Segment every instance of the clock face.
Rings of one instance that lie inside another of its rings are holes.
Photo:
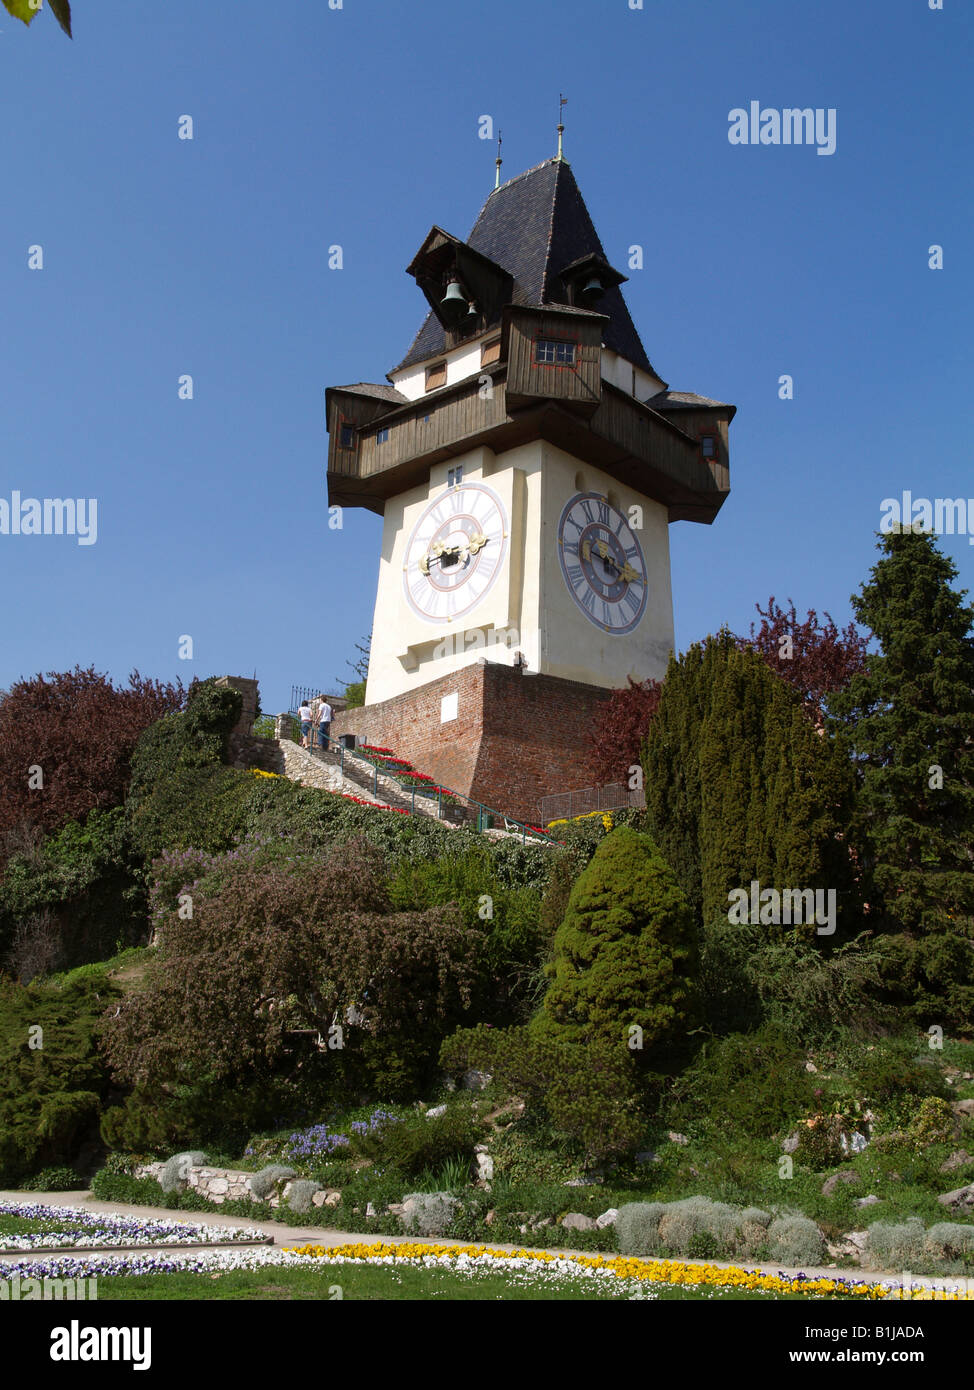
[[[641,621],[647,605],[648,589],[646,564],[639,542],[622,514],[610,505],[605,497],[596,493],[583,493],[572,497],[564,508],[559,522],[558,541],[561,569],[574,601],[591,622],[610,634],[621,635],[631,632]]]
[[[486,596],[502,569],[508,543],[508,524],[502,501],[493,490],[482,483],[465,483],[447,489],[426,507],[413,528],[406,547],[403,569],[403,591],[410,608],[422,621],[444,625],[467,615]]]

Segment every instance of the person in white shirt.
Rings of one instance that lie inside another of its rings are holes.
[[[301,746],[309,749],[312,715],[311,707],[305,699],[301,705],[299,711],[299,717],[301,729]]]
[[[334,711],[323,694],[319,698],[318,722],[319,726],[319,746],[326,751],[330,748],[329,734]]]

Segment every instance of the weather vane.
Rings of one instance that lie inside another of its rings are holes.
[[[500,171],[502,163],[501,151],[502,139],[502,132],[498,127],[496,167],[495,178],[495,189],[500,188]]]
[[[557,130],[558,132],[558,144],[557,159],[563,158],[563,141],[564,125],[562,121],[563,108],[567,103],[567,99],[561,94],[559,94],[559,113]]]

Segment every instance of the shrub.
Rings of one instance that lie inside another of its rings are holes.
[[[912,1218],[903,1223],[876,1222],[868,1227],[866,1244],[864,1249],[863,1260],[867,1267],[883,1269],[915,1269],[922,1260],[924,1244],[924,1224],[917,1218]]]
[[[0,1186],[14,1187],[24,1177],[42,1167],[72,1163],[84,1143],[97,1139],[97,1119],[109,1089],[108,1072],[98,1049],[101,1013],[120,993],[104,976],[71,980],[62,985],[38,981],[25,988],[0,977]]]
[[[282,1165],[271,1164],[264,1167],[249,1178],[249,1185],[255,1197],[260,1200],[269,1199],[280,1182],[297,1177],[295,1170]]]
[[[71,820],[82,821],[92,809],[105,809],[121,804],[130,775],[130,758],[142,732],[182,704],[186,696],[181,683],[165,685],[142,678],[137,671],[130,676],[128,688],[114,686],[107,676],[77,666],[72,672],[52,672],[14,683],[0,703],[0,832],[9,830],[20,822],[30,823],[49,833]],[[31,789],[27,773],[32,764],[43,768],[43,787]]]
[[[639,1050],[631,1054],[647,1065],[658,1065],[667,1046],[683,1036],[695,1015],[694,975],[696,970],[693,924],[686,900],[651,839],[625,826],[608,834],[572,889],[566,914],[555,935],[551,982],[536,1023],[545,1035],[568,1042],[599,1041],[624,1051],[636,1026],[639,1030]]]
[[[103,1168],[94,1175],[91,1182],[92,1195],[101,1200],[136,1205],[163,1206],[171,1207],[176,1205],[176,1194],[165,1194],[156,1180],[148,1177],[139,1178],[123,1173],[112,1172],[109,1168]]]
[[[955,1223],[938,1223],[927,1230],[924,1242],[924,1251],[936,1261],[945,1262],[959,1261],[965,1264],[974,1261],[974,1226]]]
[[[914,1055],[916,1045],[911,1041],[884,1041],[865,1052],[853,1071],[854,1085],[866,1101],[878,1104],[907,1097],[945,1096],[948,1092],[940,1067],[918,1061]]]
[[[320,1185],[314,1181],[302,1179],[293,1180],[288,1191],[287,1202],[290,1209],[296,1213],[303,1215],[309,1212],[312,1207],[312,1198],[315,1193],[321,1190]]]
[[[824,1236],[816,1223],[804,1215],[784,1215],[773,1220],[768,1229],[768,1240],[771,1259],[784,1265],[803,1267],[820,1264],[825,1256],[826,1250]]]
[[[73,1168],[62,1166],[45,1168],[21,1184],[23,1190],[43,1192],[47,1191],[54,1192],[77,1190],[85,1185],[79,1175]]]
[[[738,1242],[739,1212],[734,1208],[702,1196],[693,1197],[667,1204],[659,1222],[659,1243],[665,1248],[677,1254],[708,1256],[732,1255],[737,1250]]]
[[[158,1178],[159,1184],[165,1194],[174,1192],[185,1186],[188,1178],[189,1167],[205,1165],[207,1159],[206,1154],[201,1151],[186,1151],[172,1156],[165,1163]]]
[[[390,1117],[368,1132],[353,1132],[351,1143],[354,1152],[373,1158],[409,1178],[415,1178],[429,1169],[435,1171],[454,1159],[471,1160],[474,1146],[483,1131],[470,1106],[449,1107],[443,1115],[428,1120],[423,1112],[416,1112],[401,1119]]]
[[[669,1108],[670,1117],[675,1125],[769,1138],[800,1117],[812,1104],[815,1090],[811,1075],[805,1071],[805,1053],[773,1028],[767,1026],[751,1034],[734,1034],[705,1044],[691,1067],[675,1082]]]
[[[947,1101],[939,1096],[927,1096],[922,1102],[919,1110],[908,1126],[907,1134],[915,1149],[922,1150],[931,1145],[951,1142],[955,1134],[957,1122]]]
[[[404,1230],[427,1236],[446,1234],[461,1204],[449,1192],[415,1193],[404,1196],[403,1201],[405,1208],[401,1219]]]
[[[841,1142],[842,1124],[838,1116],[818,1114],[799,1128],[799,1141],[795,1157],[814,1171],[823,1171],[840,1163],[844,1156]]]

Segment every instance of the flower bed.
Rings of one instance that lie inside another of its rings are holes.
[[[0,1234],[0,1249],[20,1251],[52,1250],[61,1247],[120,1247],[223,1243],[265,1239],[263,1233],[253,1228],[232,1228],[144,1219],[71,1207],[55,1207],[37,1204],[0,1203],[0,1214],[44,1223],[44,1229],[22,1234]]]

